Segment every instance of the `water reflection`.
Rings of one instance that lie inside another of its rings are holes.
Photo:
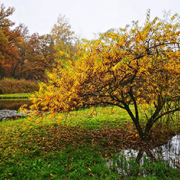
[[[168,165],[174,168],[179,168],[180,166],[180,135],[177,135],[175,136],[166,144],[162,146],[156,148],[152,150],[151,151],[154,157],[157,159],[159,157],[156,155],[161,154],[161,159],[168,162]]]
[[[27,106],[30,106],[32,104],[31,101],[27,100],[0,100],[0,110],[6,109],[11,110],[18,110],[22,105],[27,104]]]
[[[150,159],[159,162],[157,161],[162,160],[166,165],[171,167],[174,168],[180,168],[180,135],[175,135],[177,136],[172,137],[172,139],[168,141],[168,143],[164,145],[157,147],[151,150],[145,151],[143,149],[139,150],[135,150],[131,149],[127,150],[123,150],[119,153],[114,161],[112,160],[107,160],[106,165],[110,167],[110,169],[112,169],[116,166],[118,173],[118,174],[122,174],[127,175],[129,171],[128,169],[132,167],[131,166],[130,162],[132,159],[135,160],[140,167],[144,165],[147,162],[144,162],[146,157],[146,159]],[[123,169],[126,168],[126,170]],[[124,161],[126,162],[121,162]]]

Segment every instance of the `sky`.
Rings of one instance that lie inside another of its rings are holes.
[[[95,34],[102,33],[112,28],[124,28],[127,24],[131,24],[132,21],[139,21],[139,25],[143,24],[146,16],[147,10],[150,9],[151,11],[151,18],[158,17],[163,18],[163,12],[171,10],[172,15],[176,13],[180,14],[180,0],[0,0],[0,3],[4,4],[6,8],[9,7],[15,7],[15,12],[9,18],[16,23],[16,26],[22,23],[28,27],[30,34],[37,33],[41,35],[50,33],[53,26],[57,21],[59,15],[65,15],[69,19],[69,23],[79,38],[85,38],[89,40],[95,38]]]

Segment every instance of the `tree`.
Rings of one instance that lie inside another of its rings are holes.
[[[5,60],[5,56],[4,51],[6,46],[7,48],[8,44],[8,40],[6,36],[4,34],[2,30],[0,30],[0,77],[3,77],[5,74],[5,70],[4,66]]]
[[[9,20],[8,17],[13,14],[14,10],[15,9],[10,7],[6,9],[4,5],[5,4],[0,4],[0,77],[3,77],[4,76],[6,72],[5,71],[5,67],[4,67],[6,59],[6,55],[9,54],[9,42],[8,38],[5,34],[6,29],[15,24]]]
[[[54,40],[51,34],[48,34],[40,36],[39,41],[39,45],[41,49],[42,55],[43,53],[45,60],[46,58],[47,65],[46,70],[51,71],[55,62],[55,52],[56,52],[54,48],[55,44],[54,45]]]
[[[9,20],[9,16],[12,15],[15,9],[10,7],[6,8],[2,3],[0,6],[0,78],[8,77],[12,77],[18,79],[23,78],[28,79],[32,79],[46,81],[46,70],[51,70],[54,62],[54,52],[55,54],[54,45],[54,41],[51,35],[45,35],[41,36],[38,34],[34,34],[28,37],[28,31],[27,27],[22,24],[14,28],[11,27],[16,24]]]
[[[24,63],[22,67],[22,76],[26,79],[31,79],[40,80],[42,81],[46,79],[46,75],[45,71],[49,64],[43,53],[43,48],[41,43],[41,39],[42,37],[37,33],[33,33],[28,39],[26,43],[27,43],[25,49],[25,57]]]
[[[52,112],[64,112],[87,107],[91,105],[95,106],[100,105],[110,105],[117,106],[126,110],[133,122],[141,138],[145,138],[155,123],[161,118],[180,110],[179,102],[180,86],[180,26],[178,22],[180,17],[176,14],[168,20],[162,20],[156,17],[153,21],[150,21],[150,13],[148,13],[144,24],[141,28],[136,21],[133,23],[131,28],[126,27],[117,31],[109,31],[100,35],[99,39],[90,41],[85,40],[80,46],[77,59],[74,62],[68,61],[63,68],[55,69],[53,73],[49,74],[49,83],[40,85],[40,91],[34,96],[32,109],[40,110],[48,110]],[[139,109],[141,104],[148,106],[153,106],[151,114],[145,114],[147,121],[144,130],[140,122]],[[134,110],[130,107],[134,106]]]
[[[8,76],[16,78],[20,78],[21,76],[22,66],[24,63],[24,57],[25,55],[23,53],[25,45],[25,38],[27,37],[28,31],[27,27],[22,24],[20,24],[20,25],[11,30],[10,28],[7,28],[5,32],[6,37],[8,37],[9,45],[9,50],[8,55],[6,58],[6,64],[5,62],[6,66],[7,64],[6,71],[10,73],[6,73],[6,76]]]
[[[12,27],[15,23],[8,19],[10,15],[12,15],[15,9],[10,7],[6,9],[4,5],[2,4],[1,3],[0,10],[0,37],[1,41],[0,46],[0,78],[6,77],[10,77],[19,78],[22,62],[21,53],[20,53],[22,45],[24,41],[25,36],[26,36],[28,31],[26,27],[22,24],[13,29],[12,28]]]
[[[65,60],[68,59],[68,58],[72,60],[76,51],[75,44],[76,39],[75,34],[75,32],[71,30],[71,26],[68,21],[68,19],[60,14],[57,21],[57,24],[54,24],[54,25],[51,31],[51,34],[54,41],[54,47],[55,53],[54,55],[57,63],[58,62],[61,60]]]
[[[14,23],[12,21],[7,18],[11,15],[12,15],[15,10],[15,8],[14,7],[10,7],[6,9],[3,3],[2,5],[1,3],[0,8],[0,29],[4,29],[5,27],[9,27],[14,25]]]

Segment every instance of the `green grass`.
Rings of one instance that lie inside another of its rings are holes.
[[[43,118],[26,118],[14,121],[1,121],[0,126],[0,179],[62,179],[118,179],[122,178],[131,179],[141,179],[142,175],[138,173],[142,170],[137,164],[132,162],[134,171],[129,173],[128,177],[117,174],[117,168],[111,169],[105,165],[106,158],[115,160],[117,152],[123,149],[138,147],[139,142],[141,142],[140,138],[135,136],[137,133],[126,112],[118,108],[106,107],[100,107],[95,109],[88,109],[61,114],[44,116]],[[141,167],[149,174],[145,179],[151,178],[154,179],[162,178],[167,179],[179,178],[179,170],[168,168],[162,163],[151,163],[146,167]],[[178,121],[174,120],[172,124],[173,131],[180,133],[180,129],[178,127]],[[166,126],[162,131],[163,136],[167,136]],[[151,142],[146,142],[145,146],[146,146]],[[160,126],[158,124],[154,131]],[[160,172],[158,175],[159,169],[163,169]],[[144,121],[143,116],[141,121]]]
[[[69,146],[59,152],[55,152],[51,154],[41,155],[37,157],[33,154],[31,158],[26,156],[21,157],[19,156],[20,160],[13,160],[2,163],[7,166],[2,175],[2,179],[15,177],[15,179],[104,179],[108,178],[113,179],[117,179],[117,174],[113,173],[109,176],[109,171],[107,167],[103,166],[105,162],[98,153],[98,149],[94,147],[95,148],[82,147],[76,148]],[[38,152],[33,152],[36,153]]]
[[[29,93],[17,93],[13,94],[0,94],[0,97],[8,97],[6,98],[11,97],[27,97],[28,98],[32,95]]]
[[[0,101],[27,101],[27,98],[14,98],[10,99],[6,98],[8,99],[0,99]]]

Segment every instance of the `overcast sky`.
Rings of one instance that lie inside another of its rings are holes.
[[[180,0],[0,0],[1,3],[4,3],[5,7],[15,7],[15,13],[9,18],[17,24],[22,23],[28,27],[30,34],[37,32],[41,35],[46,34],[50,32],[53,26],[57,21],[59,14],[65,15],[69,20],[69,22],[73,29],[80,38],[90,39],[94,38],[94,33],[101,33],[106,31],[112,28],[123,28],[127,24],[129,24],[133,21],[139,20],[140,26],[144,22],[147,10],[151,8],[151,16],[152,18],[156,16],[163,17],[163,11],[166,10],[166,11],[171,10],[172,14],[176,13],[180,13]]]

